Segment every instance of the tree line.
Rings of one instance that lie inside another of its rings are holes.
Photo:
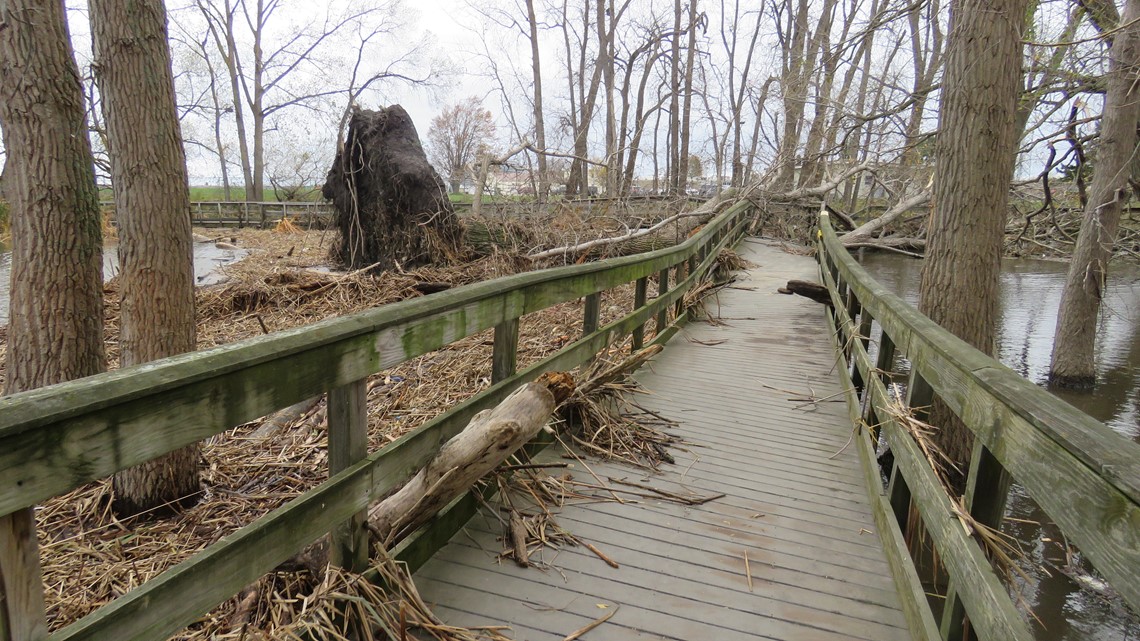
[[[888,216],[932,200],[921,303],[924,312],[986,353],[993,353],[997,271],[1016,164],[1028,164],[1047,191],[1050,172],[1068,166],[1081,187],[1084,222],[1066,285],[1052,369],[1057,382],[1090,382],[1095,324],[1123,203],[1136,185],[1137,71],[1140,0],[1126,0],[1122,12],[1109,0],[951,0],[793,0],[743,4],[736,0],[634,3],[630,0],[525,1],[479,7],[480,61],[507,122],[509,152],[483,152],[485,163],[516,159],[530,170],[540,201],[551,192],[551,159],[569,161],[565,193],[583,194],[596,172],[610,194],[627,194],[644,166],[665,191],[684,191],[693,152],[710,160],[718,179],[771,196],[830,194],[853,209],[865,202],[868,187],[887,195]],[[260,200],[275,171],[266,137],[277,127],[297,126],[299,113],[321,114],[313,123],[336,151],[353,108],[384,83],[426,83],[434,76],[421,40],[402,49],[394,43],[399,4],[321,4],[317,18],[297,21],[281,0],[199,0],[168,15],[160,0],[104,0],[88,8],[92,57],[85,69],[77,63],[63,3],[0,0],[0,122],[5,146],[4,196],[11,206],[13,257],[5,391],[8,395],[104,370],[100,219],[95,166],[110,175],[119,225],[122,365],[135,364],[195,349],[186,155],[187,146],[213,154],[227,187],[237,167],[246,198]],[[175,507],[198,496],[196,446],[122,473],[115,480],[115,509],[123,514]],[[0,518],[0,530],[25,530],[35,521],[31,509]],[[504,57],[494,43],[509,35],[530,55]],[[38,564],[34,549],[4,563]]]

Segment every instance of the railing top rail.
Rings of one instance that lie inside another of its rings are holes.
[[[856,296],[862,309],[878,322],[915,369],[1050,516],[1072,542],[1076,543],[1132,606],[1140,606],[1140,445],[1122,436],[949,333],[876,282],[842,247],[824,210],[820,216],[820,236],[826,255]]]
[[[0,495],[0,515],[5,514],[317,394],[332,386],[344,384],[518,316],[646,276],[685,260],[749,204],[743,200],[715,217],[701,232],[675,246],[650,253],[525,273],[470,285],[199,352],[185,354],[0,398],[0,468],[7,470],[12,482]]]
[[[908,329],[909,338],[939,352],[962,376],[976,380],[980,388],[1056,441],[1065,449],[1136,503],[1140,505],[1140,445],[1124,437],[1107,426],[1026,379],[996,360],[982,353],[935,323],[877,282],[843,248],[830,225],[828,214],[821,213],[823,239],[845,279],[855,288],[861,304],[879,321],[892,320]],[[907,346],[897,337],[893,337],[896,345]]]
[[[558,294],[563,298],[576,298],[599,287],[609,288],[631,274],[640,274],[647,267],[666,269],[687,260],[687,276],[679,277],[674,286],[622,316],[568,344],[561,349],[454,406],[320,484],[226,537],[126,594],[49,636],[60,641],[115,639],[132,640],[163,639],[204,614],[325,533],[333,526],[390,492],[425,463],[478,412],[499,402],[518,386],[544,372],[564,371],[585,363],[614,342],[644,326],[645,321],[674,306],[715,265],[718,250],[736,240],[747,225],[743,208],[732,208],[713,221],[686,248],[660,254],[650,262],[614,261],[608,271],[587,270],[588,288],[580,277]],[[341,385],[341,363],[320,359],[326,388]],[[432,339],[423,344],[455,339],[435,332],[445,325],[405,324],[427,330]],[[518,314],[521,308],[497,294],[494,298],[504,314]],[[273,377],[266,387],[288,386],[287,375],[278,368],[271,371]],[[654,342],[664,342],[678,328],[676,324],[660,328]],[[368,374],[373,366],[347,372],[348,379],[363,387],[361,372]],[[537,306],[554,299],[540,296],[541,289],[522,292],[525,298],[533,294]],[[165,429],[161,421],[150,420],[148,436]],[[80,424],[76,438],[91,438],[90,425]],[[350,348],[367,352],[367,346],[351,342]],[[74,445],[65,440],[60,443],[62,450]],[[567,280],[549,282],[561,288]],[[695,267],[692,259],[699,256],[703,259]],[[5,492],[19,492],[7,486]]]

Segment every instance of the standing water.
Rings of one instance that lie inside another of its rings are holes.
[[[1140,640],[1140,621],[1100,589],[1100,585],[1067,557],[1062,534],[1017,484],[1010,493],[1003,530],[1019,541],[1028,558],[1022,563],[1032,580],[1020,586],[1021,594],[1042,624],[1033,626],[1040,641],[1131,641]],[[1089,393],[1057,390],[1053,393],[1130,439],[1140,442],[1140,266],[1113,265],[1097,328],[1096,363],[1097,387]],[[1006,259],[1002,264],[997,345],[999,360],[1034,383],[1045,386],[1060,300],[1067,272],[1067,263],[1027,259]],[[869,254],[861,261],[872,277],[911,304],[918,303],[921,262],[899,255]]]
[[[221,282],[216,271],[219,266],[235,262],[246,256],[246,250],[218,249],[213,242],[194,243],[193,250],[195,281],[197,285],[207,285]],[[9,316],[9,299],[12,255],[9,246],[0,241],[0,326],[7,325]],[[105,248],[103,270],[105,280],[109,280],[118,273],[118,255],[116,246],[111,245]]]

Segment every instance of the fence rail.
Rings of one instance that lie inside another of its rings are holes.
[[[285,218],[302,227],[325,227],[332,223],[336,209],[328,202],[252,201],[196,201],[190,203],[190,212],[192,224],[196,226],[209,227],[259,227],[263,228],[275,225]],[[99,203],[105,211],[114,211],[114,205],[110,200]]]
[[[647,320],[667,314],[713,265],[718,251],[741,237],[752,206],[742,201],[719,214],[697,234],[675,247],[646,254],[505,277],[200,352],[178,356],[0,399],[0,465],[7,481],[0,491],[0,519],[11,520],[31,505],[321,393],[329,392],[330,479],[98,610],[51,635],[50,639],[159,639],[177,631],[331,530],[342,565],[358,560],[363,526],[337,527],[361,515],[371,501],[390,491],[426,462],[446,440],[461,430],[475,413],[498,402],[521,383],[545,371],[570,369],[587,361],[616,341],[634,333],[640,344]],[[367,419],[358,408],[367,376],[489,328],[495,328],[494,385],[377,452],[366,453],[358,446]],[[524,371],[514,372],[518,317],[576,298],[596,299],[602,292],[634,281],[637,307],[620,319],[598,328],[598,305],[586,305],[582,338]],[[15,595],[43,589],[37,568],[19,567],[19,560],[0,553],[0,588],[0,639],[43,639],[43,611],[20,610]],[[665,284],[673,270],[676,284],[646,302],[646,282],[652,274]],[[34,550],[35,530],[16,531],[16,544]],[[658,340],[677,328],[658,324]]]
[[[1034,638],[974,538],[957,515],[966,510],[982,524],[999,527],[1010,479],[1016,480],[1103,575],[1130,606],[1140,611],[1140,446],[1043,390],[944,330],[878,284],[852,258],[837,239],[825,209],[820,216],[819,254],[822,277],[832,296],[834,321],[855,397],[859,397],[866,439],[883,433],[895,457],[886,488],[875,478],[881,498],[877,519],[893,518],[905,530],[908,512],[915,507],[949,577],[948,596],[937,635],[960,640],[966,619],[979,638],[1006,641]],[[965,495],[959,504],[947,496],[918,446],[897,419],[887,387],[896,353],[911,361],[906,404],[919,413],[937,395],[974,434],[974,444]],[[872,362],[866,349],[875,324],[883,330],[876,361]],[[930,630],[930,614],[915,611],[911,629]],[[897,579],[914,570],[899,566]]]

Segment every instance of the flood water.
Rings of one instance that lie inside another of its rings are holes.
[[[1079,584],[1066,574],[1067,566],[1061,533],[1020,487],[1015,485],[1009,499],[1004,530],[1019,541],[1029,558],[1024,565],[1032,580],[1021,586],[1021,594],[1042,624],[1033,626],[1038,639],[1053,641],[1095,640],[1102,641],[1140,640],[1140,620],[1112,599]],[[1054,391],[1059,396],[1128,438],[1140,442],[1140,266],[1115,264],[1110,270],[1110,279],[1099,320],[1096,356],[1097,387],[1091,392]],[[1066,263],[1027,259],[1007,259],[1002,264],[1000,315],[997,342],[1000,361],[1037,384],[1045,385],[1062,290],[1068,268]],[[901,255],[868,254],[861,261],[870,274],[886,287],[912,304],[918,302],[921,262]],[[1047,575],[1036,568],[1045,567]]]
[[[220,249],[212,242],[194,244],[194,259],[195,281],[198,285],[208,285],[218,282],[219,275],[217,271],[219,266],[235,262],[246,255],[246,250]],[[0,326],[7,324],[9,315],[9,299],[11,263],[12,255],[8,246],[0,241]],[[105,280],[111,280],[118,272],[118,258],[117,247],[112,245],[105,248],[103,271]]]

